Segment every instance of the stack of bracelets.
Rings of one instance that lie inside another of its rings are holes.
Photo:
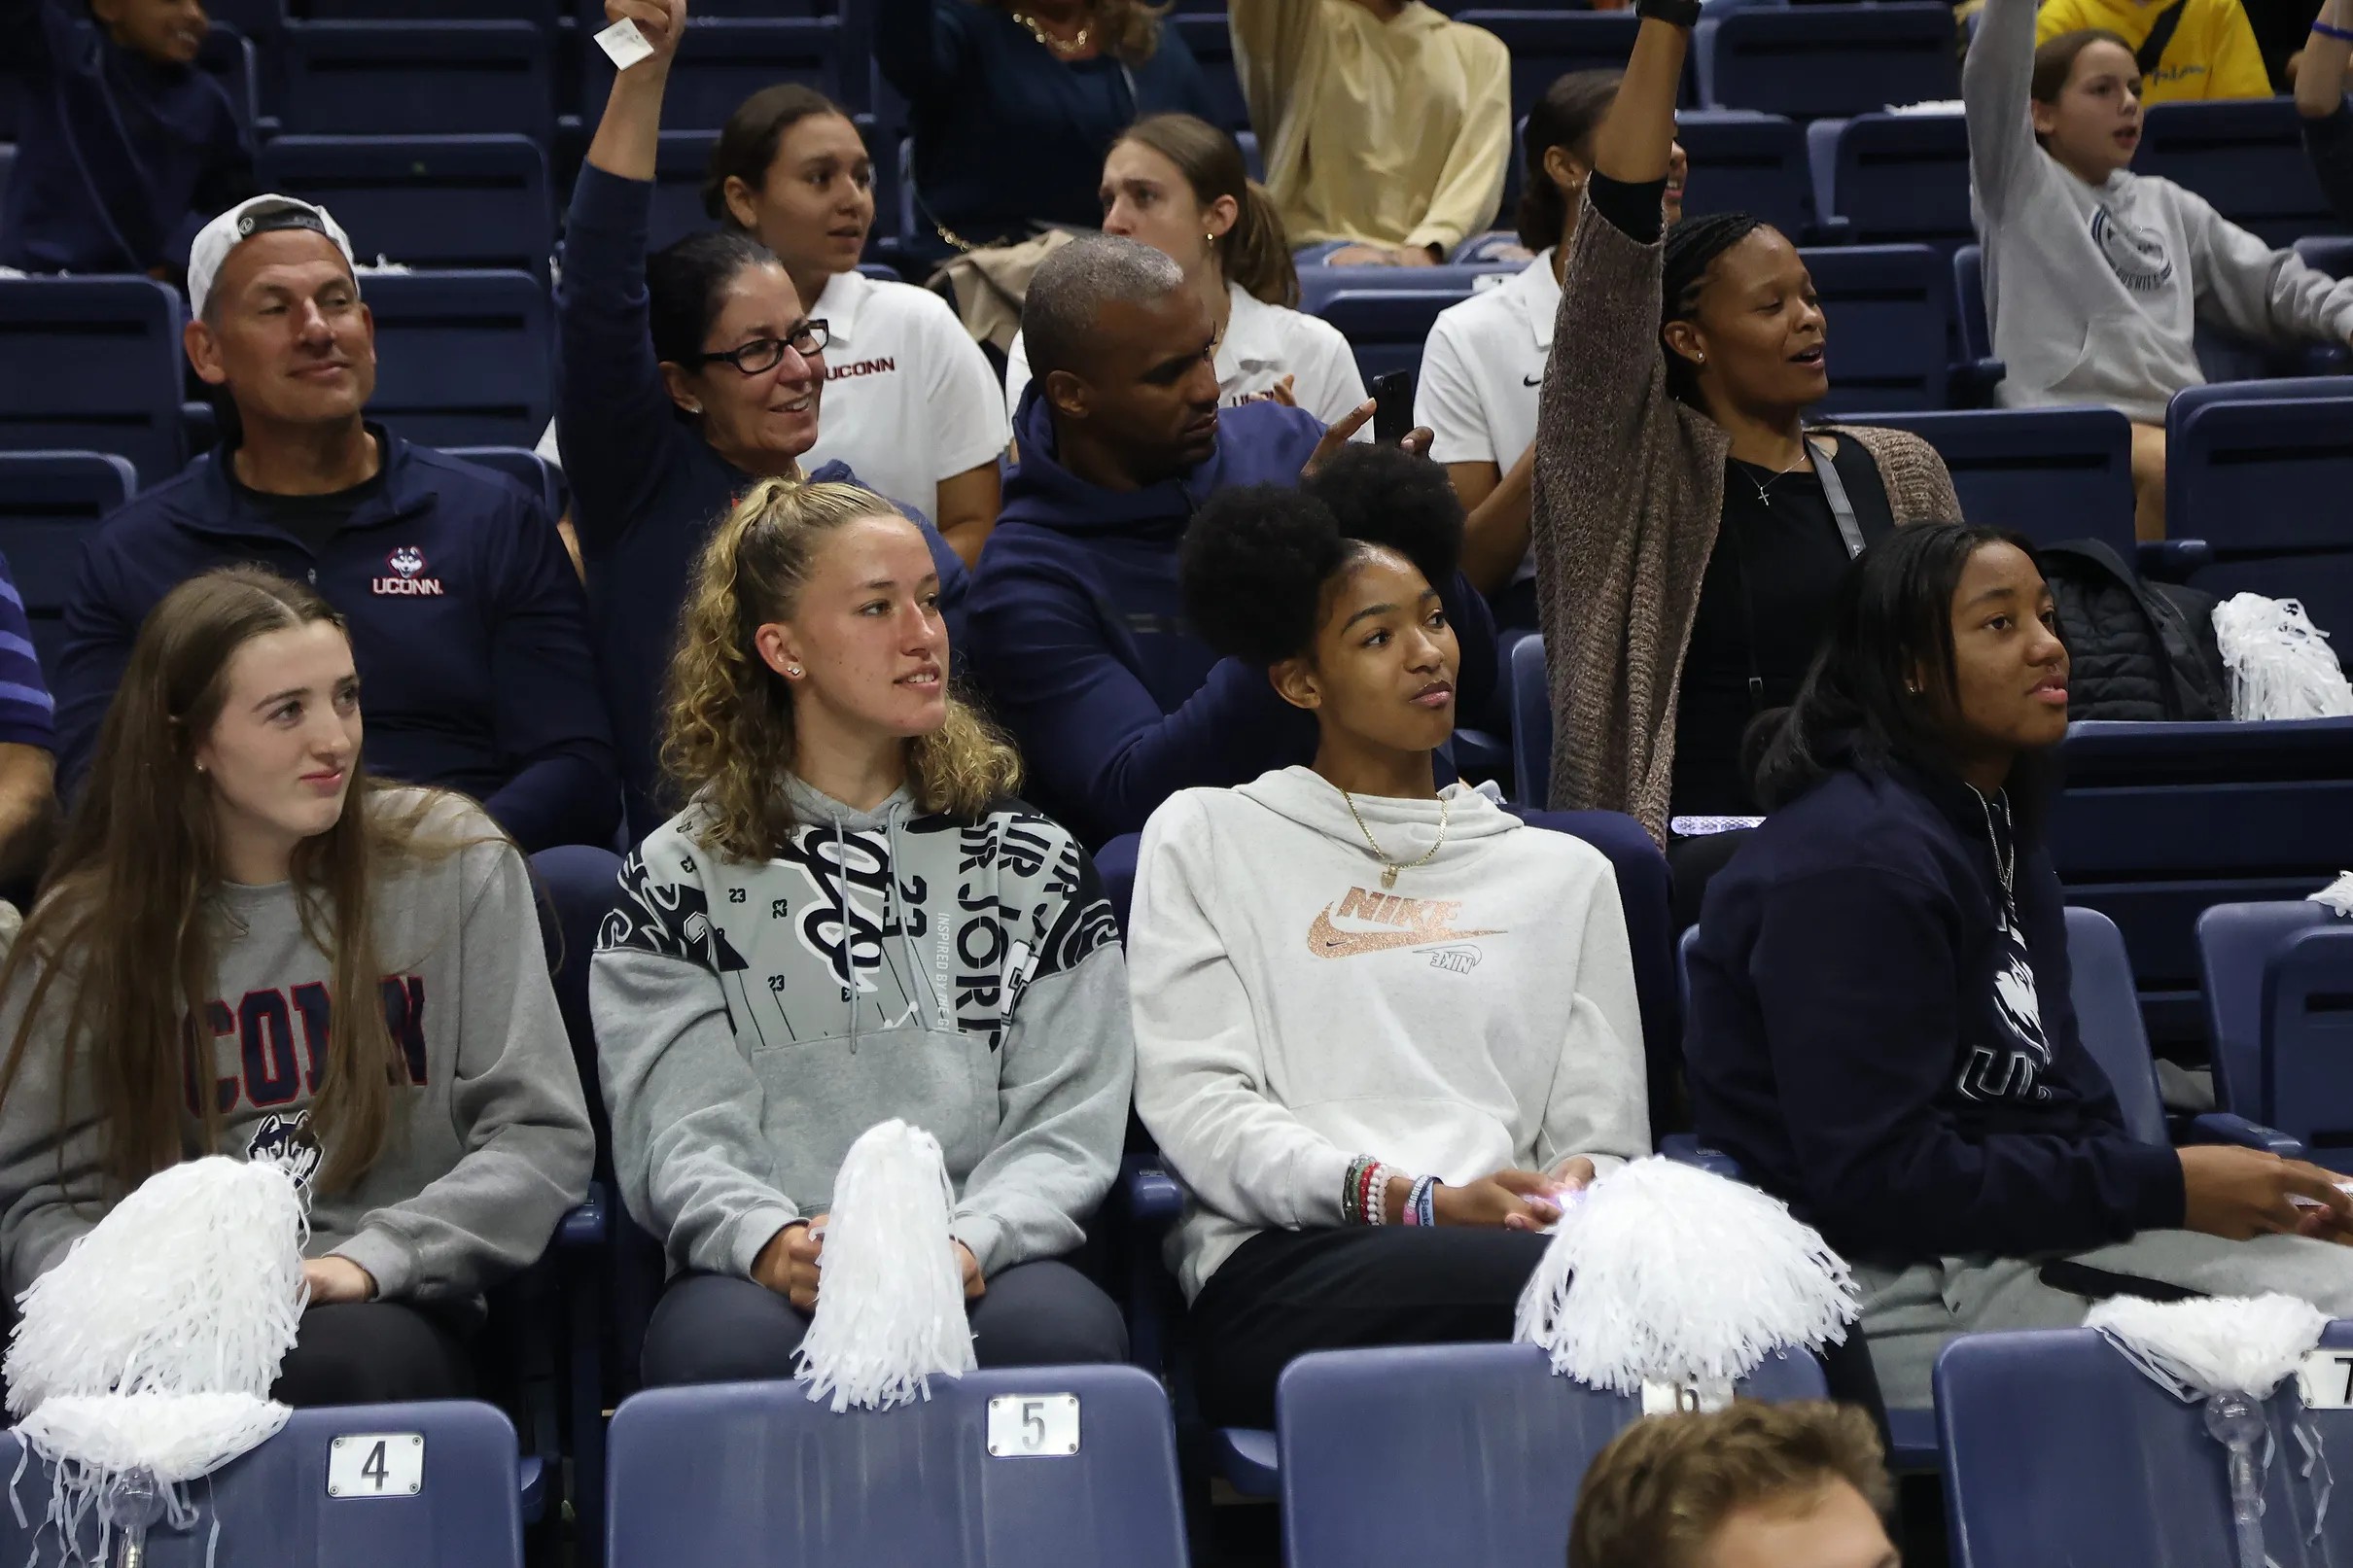
[[[1348,1168],[1342,1196],[1342,1224],[1379,1226],[1387,1224],[1386,1194],[1389,1180],[1400,1174],[1371,1156],[1358,1156]],[[1404,1205],[1401,1222],[1407,1226],[1434,1227],[1434,1192],[1440,1184],[1436,1176],[1414,1177]]]

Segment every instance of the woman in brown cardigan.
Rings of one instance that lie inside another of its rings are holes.
[[[1740,736],[1756,713],[1790,702],[1824,626],[1835,586],[1862,543],[1899,524],[1961,515],[1942,460],[1914,435],[1879,429],[1802,428],[1803,412],[1827,393],[1823,316],[1802,260],[1785,235],[1749,218],[1729,215],[1683,221],[1662,239],[1661,201],[1674,140],[1674,98],[1688,41],[1685,27],[1661,18],[1689,0],[1644,0],[1645,17],[1613,108],[1596,134],[1594,165],[1574,232],[1537,420],[1532,534],[1555,721],[1550,806],[1631,812],[1668,847],[1681,895],[1696,864],[1719,862],[1727,847],[1669,837],[1672,820],[1752,816],[1750,784],[1739,763]]]

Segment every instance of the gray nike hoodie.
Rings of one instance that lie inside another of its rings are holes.
[[[366,810],[398,819],[431,799],[422,831],[467,845],[381,878],[374,892],[378,953],[387,972],[378,997],[411,1081],[394,1089],[394,1123],[386,1151],[353,1187],[334,1195],[310,1191],[308,1256],[343,1255],[374,1276],[380,1299],[478,1304],[484,1289],[539,1259],[562,1215],[584,1197],[594,1156],[593,1132],[550,981],[529,873],[521,855],[474,803],[453,794],[388,787],[369,797]],[[279,1159],[308,1185],[323,1157],[310,1126],[331,1023],[332,959],[304,932],[294,886],[220,886],[209,913],[222,931],[213,995],[183,1068],[185,1154],[204,1155],[196,1094],[212,1092],[221,1116],[220,1154]],[[0,1240],[11,1296],[53,1265],[110,1206],[101,1169],[103,1132],[82,1071],[58,1112],[65,982],[61,979],[43,1009],[55,1028],[36,1028],[18,1081],[0,1111]],[[31,970],[0,1004],[0,1048],[13,1039],[35,975]]]
[[[1975,219],[1981,236],[1993,349],[2008,370],[1996,393],[2004,406],[2106,405],[2136,422],[2162,426],[2172,394],[2204,382],[2193,337],[2199,321],[2218,323],[2259,342],[2345,341],[2353,331],[2353,280],[2336,282],[2222,218],[2204,199],[2165,179],[2120,171],[2095,188],[2066,170],[2035,142],[2029,108],[2037,0],[1986,0],[1963,73]]]
[[[972,1250],[984,1272],[1073,1251],[1117,1170],[1134,1073],[1126,982],[1115,919],[1087,855],[1064,828],[1015,802],[968,821],[916,813],[903,788],[871,812],[859,812],[792,779],[788,787],[797,825],[780,855],[758,863],[729,859],[703,846],[693,805],[658,828],[627,861],[591,969],[591,998],[619,1184],[630,1215],[665,1244],[672,1266],[747,1278],[757,1254],[784,1226],[825,1210],[849,1144],[877,1122],[899,1117],[938,1137],[957,1195],[951,1233]]]
[[[1140,1114],[1193,1198],[1168,1250],[1189,1301],[1234,1249],[1261,1230],[1337,1227],[1346,1170],[1359,1154],[1458,1185],[1506,1167],[1550,1170],[1582,1154],[1602,1172],[1650,1151],[1642,1033],[1625,921],[1610,861],[1581,839],[1526,825],[1473,788],[1452,784],[1439,801],[1356,797],[1353,815],[1339,789],[1311,769],[1294,765],[1236,788],[1188,788],[1155,811],[1144,831],[1130,933]],[[1391,889],[1381,884],[1384,861],[1402,866]]]

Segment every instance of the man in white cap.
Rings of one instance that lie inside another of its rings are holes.
[[[511,479],[406,441],[364,416],[375,383],[375,333],[345,234],[322,207],[272,193],[243,202],[209,223],[192,244],[188,281],[194,316],[184,331],[188,360],[224,406],[225,444],[110,517],[86,549],[55,680],[62,779],[75,793],[141,620],[176,583],[217,566],[259,562],[316,587],[346,618],[365,689],[369,762],[378,774],[474,795],[528,853],[567,844],[610,845],[618,816],[619,783],[587,634],[585,598],[544,504]]]

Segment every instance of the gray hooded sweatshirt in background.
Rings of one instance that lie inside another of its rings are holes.
[[[655,831],[622,867],[620,901],[602,931],[591,971],[591,1000],[619,1183],[630,1215],[664,1243],[673,1267],[747,1278],[760,1250],[787,1225],[825,1210],[847,1148],[874,1124],[899,1117],[937,1137],[958,1197],[950,1227],[987,1273],[1072,1251],[1117,1171],[1134,1074],[1127,989],[1115,920],[1088,857],[1066,829],[1015,803],[967,821],[916,813],[903,788],[871,812],[859,812],[793,780],[789,794],[797,826],[776,858],[745,863],[706,849],[692,805]]]
[[[341,1255],[369,1271],[382,1299],[477,1304],[483,1290],[539,1259],[562,1215],[584,1197],[594,1156],[593,1132],[550,981],[530,878],[522,856],[472,801],[438,793],[421,833],[466,847],[378,875],[374,895],[382,1006],[411,1081],[397,1087],[386,1151],[354,1186],[333,1195],[310,1190],[308,1256]],[[204,1025],[182,1064],[184,1154],[278,1159],[308,1188],[322,1159],[310,1113],[327,1061],[333,959],[304,934],[295,887],[221,885],[214,898],[220,957]],[[49,995],[18,1081],[0,1113],[0,1248],[12,1297],[55,1263],[111,1204],[101,1169],[103,1141],[82,1056],[59,1121],[65,977]],[[415,811],[429,792],[395,787],[374,793],[364,808],[396,820]],[[0,1005],[0,1041],[12,1041],[36,974],[29,969]],[[204,1149],[196,1094],[213,1093],[222,1123],[218,1150]]]
[[[1963,73],[1975,219],[1982,239],[1992,350],[2008,368],[1996,396],[2005,406],[2106,405],[2136,422],[2162,426],[2172,394],[2204,382],[2193,337],[2199,321],[2218,323],[2256,342],[2346,341],[2353,329],[2353,280],[2338,283],[2223,219],[2204,199],[2164,179],[2119,171],[2098,187],[2087,185],[2044,152],[2034,137],[2029,105],[2037,0],[1986,0]]]

